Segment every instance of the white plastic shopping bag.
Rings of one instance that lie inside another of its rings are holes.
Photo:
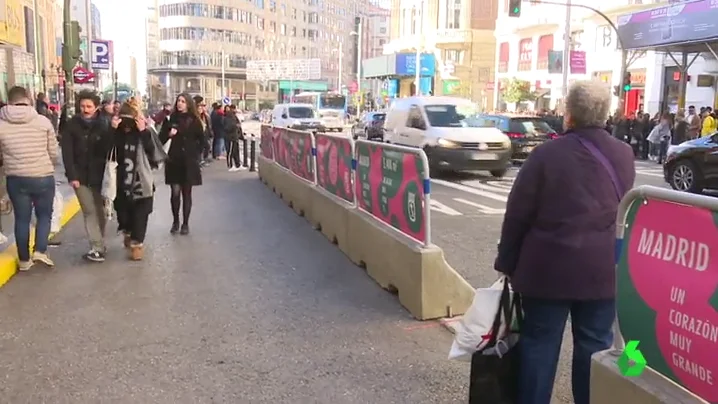
[[[117,170],[118,166],[116,149],[113,147],[108,156],[104,174],[103,175],[101,194],[104,198],[110,201],[114,201],[117,194]]]
[[[170,149],[172,143],[172,139],[169,139],[165,144],[164,142],[163,149],[166,154],[170,153],[169,152],[169,148]]]
[[[492,327],[500,306],[500,302],[505,282],[509,282],[507,278],[503,276],[488,288],[477,288],[475,294],[472,304],[464,315],[462,319],[457,326],[455,336],[449,354],[449,359],[453,359],[471,362],[471,356],[477,351],[481,350],[487,346],[491,339]],[[506,331],[506,324],[501,323],[498,330]],[[513,298],[513,291],[511,295]]]

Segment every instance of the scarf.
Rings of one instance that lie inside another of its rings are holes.
[[[126,137],[123,143],[124,160],[120,165],[119,173],[122,194],[130,201],[152,197],[154,193],[154,186],[152,170],[145,148],[137,132],[128,132],[121,135]]]

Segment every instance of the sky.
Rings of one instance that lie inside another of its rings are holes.
[[[118,74],[118,81],[130,84],[130,68],[129,57],[134,56],[137,60],[138,82],[139,89],[142,93],[146,93],[146,65],[145,20],[147,5],[146,0],[92,0],[100,11],[103,39],[114,41],[115,54],[114,59],[116,64],[115,70]]]

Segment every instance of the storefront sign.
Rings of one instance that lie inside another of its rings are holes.
[[[424,168],[421,158],[415,153],[392,150],[384,147],[379,143],[373,146],[359,141],[356,145],[357,155],[357,164],[355,185],[358,205],[361,209],[410,237],[421,242],[426,240],[426,224],[424,218],[424,195],[423,188]]]
[[[414,76],[416,73],[416,53],[401,53],[396,55],[396,75],[403,76]],[[421,76],[435,76],[435,68],[436,62],[434,54],[425,53],[420,54],[420,60]]]
[[[498,72],[503,73],[508,72],[508,67],[510,55],[510,46],[508,42],[504,42],[500,44],[499,51],[499,55]]]
[[[635,87],[636,86],[641,86],[639,87],[645,86],[646,82],[646,70],[644,69],[640,69],[638,70],[629,70],[629,71],[631,75],[631,85]]]
[[[533,52],[533,38],[524,38],[519,43],[519,56],[518,71],[527,71],[532,70]]]
[[[319,186],[329,193],[349,202],[354,202],[354,192],[352,188],[351,175],[351,166],[353,150],[351,138],[343,137],[326,134],[315,134],[317,154],[316,156],[317,166],[317,181]]]
[[[718,301],[718,261],[713,259],[718,251],[718,213],[701,208],[657,200],[636,201],[628,212],[625,238],[617,270],[617,310],[620,328],[624,340],[640,341],[639,348],[651,368],[680,384],[710,403],[718,403]]]
[[[444,80],[443,83],[443,95],[456,95],[460,93],[460,88],[461,84],[459,80]]]
[[[618,35],[622,39],[624,47],[628,49],[647,48],[675,43],[696,42],[718,38],[718,0],[703,0],[691,2],[674,4],[659,8],[618,16]]]
[[[260,150],[262,156],[269,159],[273,159],[272,139],[273,139],[272,127],[268,125],[261,125]]]

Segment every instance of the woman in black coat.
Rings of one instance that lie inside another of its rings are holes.
[[[202,185],[202,180],[199,160],[203,145],[203,129],[196,106],[192,98],[187,93],[182,93],[177,98],[171,115],[164,123],[159,134],[159,138],[163,144],[171,140],[168,152],[168,160],[165,164],[165,183],[171,187],[171,205],[173,217],[173,223],[170,231],[173,235],[179,231],[183,235],[189,234],[189,227],[188,223],[192,206],[192,187]],[[180,204],[182,208],[182,223],[180,228]]]

